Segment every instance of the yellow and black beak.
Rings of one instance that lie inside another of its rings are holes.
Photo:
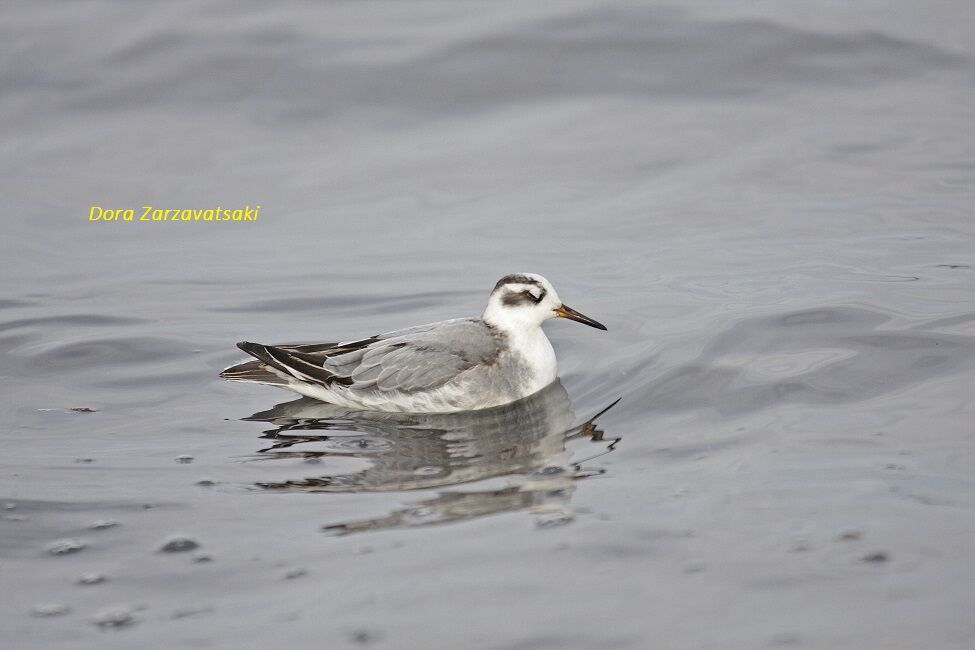
[[[606,327],[600,323],[574,310],[563,304],[558,308],[554,310],[557,316],[578,322],[604,331],[608,331]]]

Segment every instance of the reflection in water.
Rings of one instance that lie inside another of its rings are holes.
[[[490,489],[441,492],[436,496],[378,518],[325,526],[326,531],[337,534],[392,527],[411,527],[466,519],[502,512],[525,510],[536,513],[538,525],[554,525],[572,520],[568,505],[576,480],[602,471],[582,468],[582,463],[613,450],[620,439],[604,440],[604,433],[596,427],[595,419],[611,408],[616,401],[582,424],[572,427],[574,417],[565,388],[558,381],[541,392],[507,406],[472,412],[444,414],[416,414],[355,411],[304,398],[282,404],[246,419],[269,422],[276,426],[262,435],[273,443],[259,452],[262,459],[348,457],[366,460],[370,466],[360,471],[258,484],[265,489],[319,492],[397,491],[438,488],[507,476],[508,484]],[[565,444],[575,440],[602,443],[598,451],[581,461],[571,462],[572,452]]]

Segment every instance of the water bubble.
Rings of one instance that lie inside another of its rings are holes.
[[[558,466],[548,466],[533,472],[537,475],[544,476],[556,476],[565,473],[565,468]]]
[[[418,476],[425,476],[436,475],[442,471],[442,467],[432,466],[426,466],[415,469],[413,473]]]
[[[536,516],[535,523],[536,527],[543,528],[549,528],[556,527],[568,524],[574,521],[574,514],[566,511],[558,511],[554,512],[542,513]]]
[[[133,608],[122,605],[113,605],[98,611],[94,616],[92,620],[95,625],[102,629],[118,629],[130,626],[137,622],[135,617]]]
[[[27,517],[21,515],[15,514],[7,515],[3,518],[8,521],[14,521],[16,522],[27,521]]]
[[[209,479],[202,479],[196,482],[196,486],[207,487],[211,487],[216,485],[216,481]]]
[[[209,555],[201,554],[202,555],[197,555],[193,557],[193,562],[198,564],[203,563],[208,563],[213,561],[213,557]]]
[[[174,458],[175,462],[182,464],[188,464],[194,462],[194,457],[190,455],[181,455]]]
[[[188,608],[176,610],[169,616],[173,620],[202,616],[214,612],[215,608],[211,606],[204,606],[202,607]]]
[[[284,574],[284,579],[290,580],[305,576],[307,575],[307,570],[299,568],[290,570]]]
[[[887,553],[882,551],[870,553],[861,558],[861,561],[869,563],[873,563],[878,564],[886,562],[890,559]]]
[[[94,585],[103,583],[107,581],[107,579],[103,574],[91,572],[83,574],[78,578],[77,583],[81,585]]]
[[[788,549],[790,553],[803,553],[812,550],[812,546],[808,541],[804,540],[800,540],[795,543]]]
[[[98,410],[93,408],[88,407],[72,407],[70,410],[74,412],[83,413],[94,413]]]
[[[45,618],[61,616],[67,614],[71,611],[67,605],[60,603],[43,603],[32,608],[31,613],[32,616]]]
[[[686,565],[683,570],[683,573],[688,574],[700,573],[706,570],[707,566],[704,562],[693,562]]]
[[[93,522],[89,525],[89,529],[96,530],[102,530],[111,528],[119,526],[119,522],[113,520],[103,519],[101,520],[97,520]]]
[[[13,510],[17,508],[17,504],[13,502],[5,502],[3,506],[4,510]]]
[[[801,638],[795,634],[786,632],[784,633],[779,633],[772,636],[769,641],[769,645],[776,646],[785,646],[796,645],[801,642]]]
[[[436,508],[429,506],[415,506],[405,510],[403,514],[403,520],[409,522],[421,522],[425,520],[429,520],[439,516],[439,512]]]
[[[380,641],[383,637],[382,631],[380,630],[356,629],[351,632],[350,639],[353,643],[365,645]]]
[[[184,552],[193,550],[199,548],[199,543],[194,540],[187,537],[179,536],[170,538],[160,549],[160,552],[171,553]]]
[[[336,450],[359,451],[367,450],[376,451],[383,451],[391,449],[391,445],[389,441],[377,437],[357,436],[337,439],[330,441],[329,447]]]
[[[85,542],[75,539],[62,539],[54,542],[47,547],[47,552],[52,555],[66,555],[75,553],[80,551],[86,547]]]

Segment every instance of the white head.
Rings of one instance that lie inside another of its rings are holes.
[[[604,330],[605,326],[564,305],[549,281],[540,275],[529,273],[519,273],[505,276],[494,287],[483,315],[483,320],[493,326],[506,331],[523,331],[539,327],[546,320],[557,317],[568,318]]]

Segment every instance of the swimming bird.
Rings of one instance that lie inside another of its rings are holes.
[[[221,378],[273,385],[338,406],[368,410],[425,413],[440,413],[475,410],[507,404],[538,392],[556,380],[557,364],[554,351],[541,326],[543,322],[558,316],[606,331],[606,326],[564,305],[550,282],[538,274],[518,273],[500,278],[491,293],[481,318],[460,318],[407,328],[352,341],[335,343],[270,345],[241,341],[238,347],[257,359],[223,369]]]

